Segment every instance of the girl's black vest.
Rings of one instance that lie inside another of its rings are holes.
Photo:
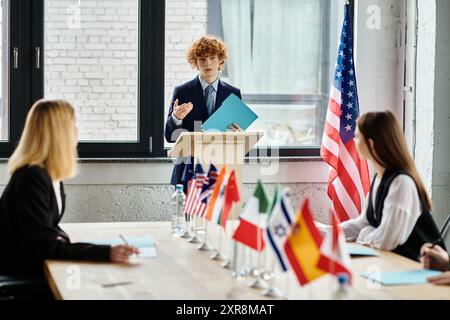
[[[422,211],[422,212],[414,227],[413,231],[405,243],[392,250],[396,253],[416,261],[420,261],[420,250],[424,243],[431,243],[440,239],[439,245],[445,249],[445,246],[442,240],[438,229],[431,215],[429,206],[419,193]],[[383,176],[377,191],[375,201],[376,205],[375,210],[372,201],[372,197],[375,180],[373,180],[368,200],[367,214],[367,218],[370,225],[376,228],[381,224],[383,212],[384,202],[388,194],[389,188],[392,182],[398,175],[403,174],[409,175],[406,172],[398,169],[386,170]]]

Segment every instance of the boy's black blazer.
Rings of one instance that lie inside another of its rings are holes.
[[[110,257],[110,246],[96,245],[84,243],[71,243],[69,237],[58,225],[62,217],[59,213],[56,197],[51,179],[46,170],[37,166],[27,166],[17,170],[12,176],[0,199],[0,274],[23,277],[38,278],[43,276],[43,264],[45,259],[80,260],[89,260],[108,261]],[[63,184],[61,183],[62,214],[64,213],[65,199]]]
[[[168,115],[165,128],[165,137],[168,142],[172,143],[176,141],[181,132],[187,131],[191,132],[200,131],[200,126],[194,127],[194,122],[198,121],[200,125],[209,118],[205,99],[202,87],[199,79],[197,77],[192,80],[179,86],[175,87],[170,105],[170,109]],[[216,98],[215,111],[220,107],[225,99],[232,93],[241,99],[241,93],[239,89],[219,80]],[[178,99],[178,104],[180,105],[191,102],[193,105],[193,109],[182,122],[182,126],[176,126],[172,118],[174,100]],[[181,163],[182,164],[176,164],[172,172],[171,183],[174,185],[181,182],[185,164]]]

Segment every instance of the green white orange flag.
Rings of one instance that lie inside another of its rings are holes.
[[[252,197],[248,201],[243,213],[240,215],[240,222],[234,234],[233,239],[257,251],[263,251],[265,246],[264,237],[264,233],[267,223],[267,213],[269,208],[269,200],[265,190],[261,182],[259,181],[254,193]]]
[[[228,181],[227,172],[227,167],[223,166],[220,171],[219,175],[217,179],[210,199],[208,203],[208,206],[206,210],[206,219],[213,222],[217,223],[220,216],[221,209],[223,202],[223,197],[225,189],[226,183]],[[215,215],[214,215],[216,204],[217,206],[217,211]],[[222,194],[221,192],[222,189]]]
[[[270,205],[268,209],[269,216],[270,216],[275,207],[281,200],[282,195],[281,188],[279,184],[277,184],[275,190],[274,196]]]
[[[317,265],[321,255],[320,249],[323,239],[322,235],[315,225],[309,206],[309,202],[306,198],[300,211],[298,213],[297,218],[285,242],[284,249],[289,262],[301,285],[304,285],[328,273],[320,269]]]
[[[240,201],[240,195],[237,182],[235,171],[233,170],[230,175],[226,184],[222,211],[220,215],[220,225],[225,229],[230,212],[233,204]]]

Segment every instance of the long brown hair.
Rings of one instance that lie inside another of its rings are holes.
[[[357,124],[359,130],[363,136],[368,147],[370,154],[377,162],[387,170],[392,169],[401,169],[408,173],[414,181],[417,187],[420,198],[427,204],[430,211],[432,207],[431,200],[420,176],[417,170],[413,159],[408,150],[405,138],[401,127],[394,114],[388,110],[383,112],[370,112],[365,114],[360,117]],[[369,143],[369,139],[373,139],[373,148]]]
[[[53,181],[63,180],[74,176],[76,172],[76,160],[77,156],[75,135],[72,127],[75,120],[75,112],[73,107],[67,101],[61,100],[39,100],[33,105],[28,114],[23,132],[18,146],[9,160],[8,165],[8,172],[12,175],[15,171],[24,166],[36,165],[45,168]]]

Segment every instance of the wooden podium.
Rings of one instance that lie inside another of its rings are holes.
[[[263,132],[184,132],[178,138],[175,144],[168,153],[169,157],[194,157],[194,164],[199,160],[203,165],[208,166],[212,162],[219,170],[224,165],[228,166],[229,172],[235,170],[239,190],[241,197],[241,201],[234,206],[229,217],[231,219],[237,218],[241,212],[242,207],[243,189],[243,173],[244,157],[263,136]]]

